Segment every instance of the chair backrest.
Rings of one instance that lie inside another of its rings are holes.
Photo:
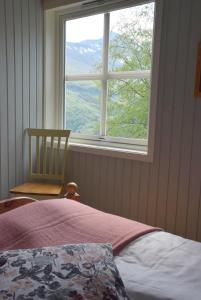
[[[30,180],[37,179],[57,180],[62,182],[64,181],[66,161],[67,148],[68,144],[68,139],[70,134],[70,130],[65,130],[43,129],[36,129],[28,128],[27,131],[29,138],[29,174]]]

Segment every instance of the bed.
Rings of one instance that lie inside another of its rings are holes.
[[[12,210],[0,215],[0,251],[13,251],[17,249],[35,248],[68,244],[80,244],[84,243],[101,244],[112,244],[114,260],[123,282],[129,299],[146,300],[166,299],[173,300],[188,299],[197,300],[201,299],[201,243],[182,238],[153,227],[133,221],[109,214],[104,213],[72,200],[62,199],[38,201],[25,205],[27,199],[23,199],[22,203],[24,206],[16,208],[21,205],[20,199],[16,200],[2,202],[0,206],[0,211],[3,212],[2,204],[6,210]],[[32,202],[32,199],[28,198],[27,202]],[[125,297],[114,299],[127,299]]]

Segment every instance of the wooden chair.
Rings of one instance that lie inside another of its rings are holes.
[[[10,193],[17,195],[20,194],[30,195],[34,195],[34,197],[39,199],[56,198],[61,196],[64,182],[67,150],[69,134],[70,134],[70,130],[63,130],[41,129],[32,129],[28,128],[27,131],[29,138],[29,178],[30,182],[20,185],[10,189]]]

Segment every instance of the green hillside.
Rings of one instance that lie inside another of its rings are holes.
[[[88,82],[71,82],[65,85],[69,88],[66,90],[66,122],[67,126],[66,127],[70,128],[74,132],[84,133],[91,134],[99,134],[100,108],[100,91],[92,81],[91,82],[87,81]]]

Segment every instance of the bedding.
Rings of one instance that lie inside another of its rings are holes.
[[[70,243],[90,242],[95,243],[111,243],[113,247],[113,251],[115,255],[115,263],[119,271],[129,297],[135,300],[197,300],[201,299],[201,243],[188,240],[133,221],[100,212],[77,202],[57,199],[27,205],[4,214],[0,215],[0,249],[11,249],[41,247],[51,245],[56,245]]]
[[[140,237],[125,247],[115,258],[115,262],[122,278],[128,295],[130,299],[143,300],[201,300],[201,243],[193,241],[165,232],[160,232],[153,232]]]
[[[59,300],[75,299],[79,300],[86,299],[111,299],[124,300],[128,299],[123,284],[113,260],[112,249],[111,245],[107,244],[78,244],[76,245],[68,245],[30,249],[2,251],[0,253],[0,299],[9,300],[36,300],[40,299]]]
[[[114,255],[119,252],[124,246],[134,239],[146,233],[158,230],[159,229],[130,220],[113,215],[105,213],[85,205],[72,200],[62,199],[47,200],[29,204],[8,212],[4,214],[0,215],[0,250],[31,248],[67,244],[90,243],[112,243]]]

